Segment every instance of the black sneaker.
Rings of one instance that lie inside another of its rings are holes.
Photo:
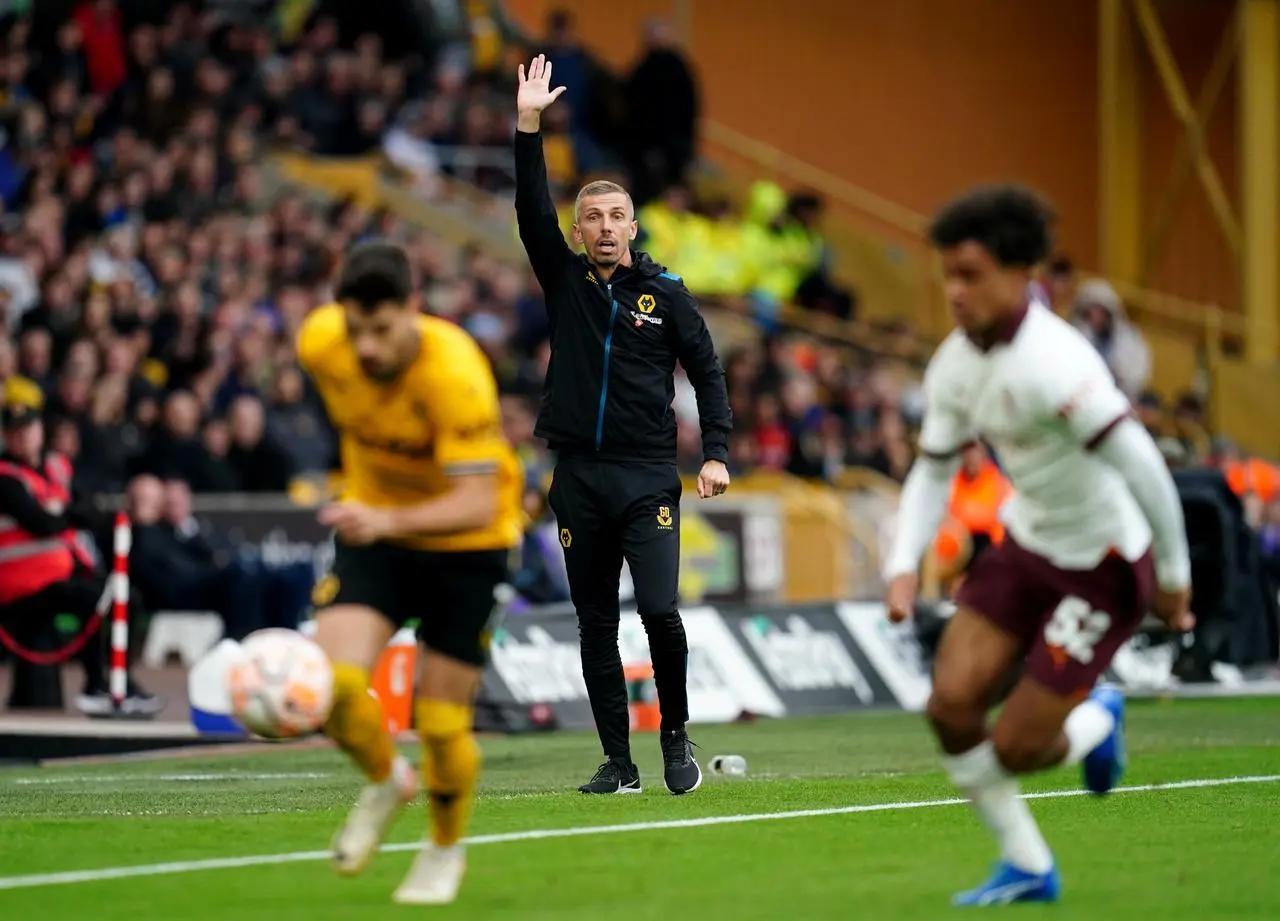
[[[689,740],[685,729],[674,731],[665,731],[660,734],[664,765],[664,779],[667,790],[675,796],[696,791],[702,782],[702,774],[699,766],[693,755],[693,743]]]
[[[638,794],[642,792],[638,769],[634,763],[620,759],[610,759],[602,764],[590,780],[578,788],[580,792],[590,794]]]

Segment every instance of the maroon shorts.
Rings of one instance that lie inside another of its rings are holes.
[[[1149,552],[1133,563],[1113,553],[1091,570],[1065,570],[1007,538],[1000,545],[989,547],[979,558],[957,592],[956,603],[974,611],[1020,641],[1027,656],[1025,673],[1052,691],[1067,696],[1082,696],[1091,690],[1120,647],[1135,632],[1146,613],[1155,590],[1154,566]]]

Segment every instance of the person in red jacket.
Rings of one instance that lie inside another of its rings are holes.
[[[77,528],[86,524],[92,513],[72,505],[70,462],[60,455],[45,453],[43,424],[38,408],[9,402],[0,412],[5,449],[0,456],[0,625],[19,645],[27,647],[60,614],[71,613],[87,624],[97,610],[108,610],[108,578],[95,570],[93,556],[79,543]],[[88,715],[106,715],[114,712],[107,679],[107,629],[100,629],[75,655],[85,672],[85,687],[75,700],[76,708]],[[121,711],[131,716],[154,717],[163,707],[164,701],[144,691],[130,678]],[[140,597],[130,597],[130,621],[136,623],[142,612]]]
[[[124,83],[127,77],[127,68],[121,14],[114,0],[88,0],[79,5],[74,12],[74,20],[80,28],[91,88],[94,94],[105,99]]]

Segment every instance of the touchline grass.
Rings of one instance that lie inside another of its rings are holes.
[[[748,758],[749,776],[740,780],[709,780],[696,795],[676,799],[662,792],[656,739],[638,737],[633,744],[648,788],[642,797],[588,798],[572,792],[598,759],[594,739],[581,733],[486,740],[486,779],[475,817],[468,880],[456,905],[431,911],[439,917],[598,919],[603,912],[622,911],[630,919],[713,912],[737,918],[933,918],[949,911],[948,895],[981,879],[993,855],[990,840],[939,772],[931,742],[918,715],[862,714],[847,717],[694,728],[701,755],[736,752]],[[405,914],[388,899],[423,828],[424,809],[408,809],[389,836],[393,844],[358,880],[337,879],[324,861],[324,849],[359,787],[359,780],[336,753],[269,746],[260,754],[0,772],[0,911],[101,919],[330,919]],[[1160,913],[1161,920],[1280,917],[1280,887],[1273,878],[1280,766],[1280,701],[1254,700],[1131,705],[1129,792],[1101,799],[1079,795],[1076,771],[1052,771],[1025,784],[1064,874],[1064,900],[1059,906],[1017,910],[1059,918],[1106,918]],[[161,876],[158,864],[181,867]]]

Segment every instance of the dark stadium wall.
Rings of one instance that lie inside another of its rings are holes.
[[[1085,268],[1098,266],[1097,8],[1087,0],[1030,3],[1020,0],[900,0],[890,3],[809,0],[793,5],[770,0],[636,0],[620,6],[538,0],[507,0],[507,9],[535,35],[542,34],[546,12],[559,6],[574,11],[583,41],[614,66],[627,66],[637,58],[641,25],[648,16],[687,12],[692,53],[702,82],[707,116],[902,205],[924,213],[970,183],[1014,178],[1038,186],[1060,207],[1062,244]],[[1176,229],[1150,280],[1151,286],[1188,297],[1233,304],[1236,291],[1233,263],[1198,185],[1186,193]],[[1193,99],[1231,5],[1214,0],[1179,0],[1157,6]],[[1144,151],[1148,171],[1143,192],[1147,208],[1153,204],[1172,163],[1180,131],[1144,51],[1142,61],[1146,109]],[[1235,189],[1233,87],[1228,88],[1211,127],[1210,144],[1229,190]]]

